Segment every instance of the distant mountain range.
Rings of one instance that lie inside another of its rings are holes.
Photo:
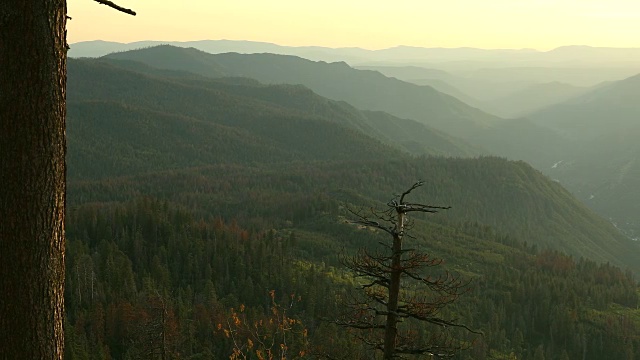
[[[194,49],[188,49],[169,46],[156,47],[111,54],[104,58],[141,62],[153,67],[175,71],[186,71],[211,78],[230,77],[247,77],[271,84],[302,84],[320,95],[336,100],[348,102],[358,108],[371,111],[383,111],[396,117],[412,119],[464,141],[478,153],[500,155],[529,161],[537,165],[546,164],[555,160],[556,149],[565,145],[564,140],[554,132],[532,122],[521,122],[511,123],[466,104],[429,86],[420,86],[393,78],[387,77],[376,71],[355,69],[343,62],[335,63],[315,62],[297,57],[271,54],[210,54]],[[549,147],[541,148],[539,143],[547,143]],[[545,138],[531,137],[532,133],[541,136]],[[449,150],[449,154],[457,153]]]
[[[547,51],[527,49],[426,48],[403,46],[377,50],[370,50],[358,48],[334,48],[311,46],[293,47],[261,42],[221,40],[202,40],[183,42],[145,41],[125,44],[101,41],[91,41],[72,44],[69,53],[69,57],[99,57],[114,52],[127,51],[161,45],[169,45],[188,48],[190,47],[214,54],[233,52],[248,54],[267,53],[298,56],[307,59],[317,61],[337,62],[344,61],[353,66],[386,67],[409,67],[443,70],[472,83],[465,86],[464,82],[451,84],[471,96],[483,100],[491,100],[508,94],[498,92],[494,95],[493,87],[481,86],[481,90],[473,93],[474,84],[492,83],[496,84],[507,83],[530,85],[537,83],[562,82],[577,86],[592,86],[604,81],[619,80],[640,72],[640,48],[600,48],[584,46],[567,46]],[[410,78],[402,77],[403,80],[422,80],[424,75]]]
[[[492,113],[507,118],[514,118],[521,117],[543,108],[563,102],[588,92],[590,88],[576,86],[559,82],[550,82],[531,85],[523,89],[490,101],[484,102],[481,107]]]
[[[125,165],[111,167],[77,159],[84,166],[72,166],[71,175],[79,177],[95,176],[101,174],[113,175],[170,169],[178,163],[194,166],[252,159],[260,163],[300,161],[309,160],[308,154],[322,154],[327,160],[388,159],[400,156],[400,150],[417,155],[471,156],[480,153],[476,148],[415,121],[402,119],[380,112],[360,111],[345,103],[322,98],[303,86],[285,85],[266,85],[244,78],[225,78],[213,80],[186,73],[157,70],[143,64],[116,60],[70,60],[68,84],[69,132],[93,141],[83,141],[77,156],[85,157],[98,152],[127,151],[120,156],[129,160]],[[144,133],[150,142],[132,141]],[[212,142],[229,145],[211,151]],[[300,127],[298,136],[289,136],[295,127]],[[133,146],[120,143],[125,139],[131,139]],[[340,146],[332,142],[341,137],[343,141]],[[186,145],[177,148],[170,143]],[[73,164],[76,159],[72,156],[69,161]]]
[[[466,61],[474,61],[497,64],[518,63],[522,66],[531,66],[544,63],[548,65],[585,64],[603,63],[623,65],[640,61],[640,48],[611,48],[580,46],[566,46],[547,51],[539,51],[531,49],[497,49],[457,48],[429,48],[401,46],[378,50],[370,50],[359,48],[334,48],[314,46],[292,47],[263,42],[226,40],[176,41],[143,41],[128,43],[109,42],[97,40],[76,43],[72,44],[68,55],[72,57],[99,57],[114,52],[119,52],[161,45],[170,45],[180,47],[191,47],[214,54],[230,52],[247,53],[269,53],[300,56],[312,60],[326,61],[368,62],[394,62],[431,61],[435,62]]]
[[[198,50],[159,47],[97,59],[69,59],[67,97],[67,329],[68,357],[79,360],[92,357],[137,358],[147,354],[166,329],[167,353],[187,358],[227,358],[234,342],[215,326],[239,315],[243,325],[269,318],[275,306],[286,305],[287,316],[305,329],[303,338],[286,338],[293,350],[301,340],[322,352],[328,347],[344,358],[370,358],[344,333],[321,319],[336,319],[351,288],[358,282],[339,262],[362,248],[379,255],[389,240],[386,232],[354,225],[351,210],[371,214],[420,179],[425,183],[409,195],[411,202],[452,207],[436,214],[410,213],[406,246],[447,262],[424,270],[431,279],[453,279],[470,290],[445,310],[484,335],[467,336],[447,327],[443,339],[475,344],[455,357],[508,359],[633,358],[640,346],[637,336],[638,276],[640,272],[640,244],[617,231],[637,218],[639,133],[634,130],[636,79],[607,83],[549,107],[530,112],[531,118],[500,119],[438,93],[447,83],[423,87],[383,76],[380,72],[357,70],[343,63],[312,62],[292,56],[246,55],[203,56]],[[403,97],[426,102],[412,107],[436,114],[443,122],[470,123],[463,140],[425,124],[432,118],[404,119],[388,112],[356,107],[340,98],[345,89],[363,92],[359,101],[371,96],[391,110],[394,101],[405,104]],[[491,152],[529,160],[549,176],[522,162],[487,155]],[[428,70],[407,69],[442,77],[459,75]],[[585,203],[604,214],[616,214],[615,222],[597,215]],[[311,90],[312,85],[337,97],[331,99]],[[416,334],[433,333],[431,328],[411,327]],[[578,201],[564,186],[570,186],[585,202]],[[412,288],[409,295],[433,297]],[[543,86],[528,95],[545,94]],[[546,91],[564,88],[553,84]],[[139,57],[144,63],[126,57]]]
[[[638,101],[640,94],[640,75],[636,75],[626,79],[610,83],[600,87],[583,95],[561,103],[553,105],[527,115],[527,117],[539,124],[560,131],[568,136],[593,138],[608,132],[640,127],[640,105]]]
[[[290,176],[309,177],[295,187],[301,191],[321,188],[357,190],[366,185],[370,194],[385,194],[394,190],[397,182],[409,182],[424,176],[430,185],[427,190],[428,199],[458,207],[456,221],[478,221],[536,244],[601,261],[608,261],[640,271],[640,254],[636,244],[620,235],[610,223],[597,217],[560,186],[522,162],[516,163],[494,158],[468,159],[436,159],[414,158],[409,154],[474,155],[474,147],[415,121],[403,120],[383,112],[361,111],[343,102],[326,99],[299,85],[265,85],[247,78],[228,77],[213,79],[178,70],[158,69],[128,60],[120,55],[96,60],[70,60],[68,88],[69,179],[71,203],[107,199],[100,196],[124,197],[154,194],[171,184],[174,193],[180,183],[188,194],[197,190],[198,177],[215,175],[221,182],[235,182],[239,177],[263,177],[260,186],[280,187],[290,183]],[[216,68],[219,75],[239,75],[237,69],[253,68],[256,74],[277,69],[278,61],[269,56],[253,56],[249,59],[233,54],[219,62],[210,63],[197,52],[180,50],[162,59],[177,64],[200,64],[202,69]],[[345,76],[354,70],[343,64],[318,64]],[[298,62],[312,66],[300,59],[284,57],[293,73]],[[388,80],[379,74],[365,71],[383,84]],[[326,70],[325,79],[339,79]]]
[[[309,60],[333,62],[344,61],[357,68],[378,71],[388,76],[420,85],[431,86],[468,104],[503,117],[513,117],[564,100],[567,89],[553,89],[548,93],[540,94],[540,100],[525,95],[531,88],[557,86],[552,84],[560,82],[565,86],[590,87],[606,81],[619,80],[640,73],[640,48],[597,48],[585,46],[567,46],[548,51],[499,49],[493,50],[466,48],[422,48],[401,46],[382,50],[369,50],[357,48],[332,48],[312,46],[302,47],[293,47],[261,42],[221,40],[204,40],[185,42],[144,41],[126,44],[101,41],[93,41],[71,44],[70,57],[99,57],[110,53],[134,50],[166,44],[178,47],[190,47],[214,54],[232,52],[248,54],[267,53],[298,56]],[[554,99],[550,94],[559,95],[559,99]],[[500,106],[508,103],[513,105]]]
[[[640,105],[637,100],[640,96],[640,75],[635,75],[622,80],[605,82],[590,88],[580,87],[558,82],[525,85],[518,91],[516,83],[496,83],[495,91],[512,87],[511,91],[490,101],[482,101],[464,94],[459,88],[465,89],[471,93],[485,85],[478,79],[471,80],[445,72],[419,68],[403,67],[373,67],[384,73],[402,78],[433,75],[434,79],[412,80],[417,83],[426,84],[433,83],[435,88],[469,102],[482,109],[508,118],[519,117],[523,118],[500,122],[478,133],[472,138],[466,140],[509,158],[526,160],[552,178],[558,180],[591,207],[611,220],[631,237],[640,238],[640,222],[636,216],[640,211],[640,167],[638,160],[640,153],[637,140],[640,136]],[[455,84],[460,87],[437,87],[437,83],[443,81],[447,84]]]
[[[162,69],[186,71],[213,78],[224,77],[246,77],[270,84],[302,84],[320,95],[336,100],[346,101],[358,108],[376,111],[384,111],[399,117],[412,119],[457,137],[467,138],[482,129],[501,121],[498,117],[483,112],[466,104],[455,98],[437,91],[429,86],[420,86],[384,76],[378,72],[354,69],[343,62],[335,63],[315,62],[297,57],[269,54],[239,54],[235,53],[211,54],[194,49],[188,49],[169,46],[157,46],[157,47],[112,54],[105,58],[137,61]]]
[[[414,66],[391,65],[387,66],[356,66],[357,69],[378,71],[384,75],[420,85],[428,85],[490,113],[509,118],[530,113],[548,106],[556,104],[577,96],[605,86],[613,80],[618,81],[640,73],[640,67],[636,70],[631,68],[620,69],[584,68],[521,68],[517,67],[503,68],[489,68],[473,71],[449,72],[437,69]]]
[[[623,81],[605,83],[593,88],[582,88],[560,83],[551,83],[525,86],[493,103],[500,111],[514,116],[525,114],[525,119],[504,120],[468,105],[429,86],[420,86],[382,75],[376,71],[355,69],[344,63],[315,62],[297,57],[268,54],[239,54],[235,53],[212,55],[197,50],[166,46],[152,48],[112,54],[106,58],[140,62],[169,71],[189,72],[211,78],[232,77],[246,77],[272,84],[301,84],[326,97],[347,102],[367,111],[361,111],[357,117],[365,117],[369,121],[367,127],[376,126],[368,134],[387,144],[401,143],[404,150],[416,154],[422,153],[451,155],[494,154],[527,161],[564,184],[584,200],[589,200],[593,188],[601,186],[604,181],[579,171],[560,174],[558,166],[551,168],[558,161],[578,158],[584,148],[589,146],[585,133],[601,134],[609,125],[602,125],[602,119],[626,119],[633,123],[636,91],[633,77]],[[387,72],[392,72],[399,77],[425,76],[430,75],[451,83],[462,78],[443,71],[409,67],[405,68],[381,68]],[[636,234],[636,222],[620,215],[627,211],[611,211],[612,205],[602,206],[593,201],[586,202],[619,223],[628,231]],[[393,133],[397,127],[384,120],[386,116],[411,119],[416,120],[428,128],[412,125]],[[620,173],[610,168],[612,161],[600,161],[603,167],[595,166],[593,162],[580,161],[597,173]],[[633,204],[624,205],[616,202],[618,209],[634,209]],[[479,100],[474,103],[488,108],[488,102]],[[298,110],[305,111],[308,107],[303,101]],[[383,111],[392,115],[380,114],[376,115],[375,111]],[[613,143],[612,148],[627,147]],[[618,195],[611,195],[612,199],[625,198]],[[354,128],[362,130],[363,126],[359,125]],[[264,97],[272,90],[265,90]],[[602,201],[610,197],[600,197]]]

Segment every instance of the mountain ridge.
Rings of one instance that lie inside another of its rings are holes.
[[[640,135],[640,105],[637,100],[637,94],[640,94],[640,75],[636,75],[623,80],[606,84],[583,95],[541,110],[527,116],[533,122],[560,132],[571,139],[573,147],[557,153],[555,161],[560,163],[553,168],[545,170],[548,175],[558,179],[588,205],[613,221],[630,236],[637,239],[640,235],[640,223],[635,215],[640,211],[640,197],[637,190],[640,186],[640,150],[637,139]]]
[[[295,112],[249,96],[251,91],[241,97],[224,91],[223,88],[251,82],[228,79],[220,85],[210,79],[193,79],[157,78],[120,69],[103,60],[69,61],[69,174],[71,203],[96,200],[92,194],[102,193],[106,196],[123,197],[171,193],[210,208],[211,196],[228,199],[229,193],[204,195],[198,188],[210,188],[214,183],[247,184],[236,196],[260,198],[258,194],[273,192],[273,185],[282,186],[282,200],[272,199],[263,204],[269,209],[260,216],[269,216],[270,207],[292,197],[307,196],[316,189],[327,189],[332,195],[344,189],[368,194],[368,198],[383,198],[396,189],[397,183],[409,183],[420,177],[426,180],[425,194],[430,202],[456,205],[461,220],[481,222],[544,246],[562,249],[573,254],[633,267],[640,263],[631,243],[609,224],[578,203],[568,192],[523,162],[511,162],[498,158],[456,159],[414,157],[376,141],[361,132],[327,120],[318,115]],[[218,206],[240,211],[249,204],[236,199]],[[297,86],[280,86],[294,96],[299,90],[308,95],[310,90]],[[388,114],[374,113],[382,123],[388,123]]]
[[[208,52],[250,52],[254,53],[265,52],[270,52],[302,56],[312,54],[313,50],[323,58],[315,58],[315,60],[335,61],[352,59],[357,60],[363,60],[372,54],[387,53],[392,53],[396,50],[405,51],[416,51],[426,53],[451,53],[449,60],[466,60],[470,57],[460,57],[466,53],[477,54],[493,54],[497,57],[503,57],[507,54],[512,54],[516,56],[528,55],[539,56],[555,56],[567,54],[572,56],[564,61],[574,60],[578,53],[582,57],[604,52],[620,52],[632,55],[640,59],[640,48],[620,48],[574,45],[560,46],[556,48],[544,51],[524,48],[520,49],[488,49],[468,47],[425,47],[401,45],[375,50],[353,47],[340,47],[336,48],[321,46],[289,46],[266,42],[242,40],[232,40],[222,39],[220,40],[168,41],[139,41],[128,43],[113,42],[100,40],[76,42],[71,44],[69,57],[98,57],[106,55],[110,52],[135,49],[143,47],[167,44],[184,47],[195,47]],[[403,58],[397,54],[395,58]],[[384,60],[384,56],[377,59]]]
[[[69,97],[69,101],[97,99],[109,99],[119,102],[129,102],[136,97],[135,87],[147,87],[157,96],[167,99],[158,105],[152,102],[148,105],[168,109],[182,109],[184,115],[199,117],[208,116],[209,111],[217,114],[215,121],[225,124],[224,112],[231,112],[239,115],[247,112],[246,108],[261,108],[248,113],[251,118],[256,113],[268,111],[274,115],[284,111],[289,116],[299,116],[306,119],[311,115],[320,120],[331,122],[357,130],[379,141],[396,147],[404,142],[420,142],[423,147],[432,149],[427,153],[435,155],[460,156],[468,156],[478,154],[478,150],[462,141],[413,121],[387,115],[387,120],[396,125],[391,128],[385,126],[383,131],[374,112],[362,112],[345,103],[337,102],[324,98],[301,86],[282,85],[264,85],[252,80],[241,78],[210,79],[186,73],[169,73],[169,77],[161,70],[153,70],[142,64],[134,65],[126,61],[124,70],[119,67],[122,63],[112,60],[71,60],[70,65],[69,87],[77,89]],[[413,149],[400,146],[403,150],[419,155],[425,154],[424,150],[417,153]],[[182,95],[177,98],[173,95],[179,88]],[[101,87],[95,90],[93,83],[101,82]],[[134,70],[141,69],[142,73]]]
[[[297,57],[269,54],[244,55],[235,53],[215,54],[200,53],[202,60],[212,64],[212,71],[200,69],[183,62],[177,64],[163,58],[173,59],[183,52],[192,54],[196,51],[167,46],[162,46],[142,50],[111,54],[105,58],[112,59],[124,59],[145,62],[152,66],[175,70],[189,70],[204,76],[215,77],[220,75],[216,71],[221,68],[232,72],[225,76],[241,76],[253,78],[265,83],[278,83],[303,84],[322,96],[337,100],[343,100],[360,109],[379,111],[384,111],[396,116],[416,120],[454,136],[464,138],[476,131],[502,119],[483,112],[468,105],[451,96],[441,93],[428,86],[420,86],[384,76],[380,73],[353,69],[345,63],[335,63],[315,62]]]

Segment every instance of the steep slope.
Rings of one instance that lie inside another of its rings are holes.
[[[345,303],[339,301],[354,284],[353,277],[343,271],[339,259],[359,246],[383,240],[387,237],[337,220],[339,208],[312,197],[305,199],[306,208],[290,202],[300,215],[293,226],[273,229],[269,223],[248,227],[249,222],[232,213],[228,216],[211,218],[211,213],[200,214],[189,206],[166,200],[173,192],[157,196],[71,206],[67,221],[67,324],[66,341],[67,356],[79,360],[90,359],[90,353],[107,353],[113,358],[128,358],[131,353],[144,354],[135,347],[149,343],[149,333],[162,335],[162,329],[149,320],[167,318],[166,342],[171,353],[187,358],[227,358],[231,352],[229,346],[237,337],[229,338],[215,325],[224,323],[237,308],[243,323],[250,323],[262,314],[273,314],[274,326],[280,324],[268,298],[289,305],[286,316],[304,324],[304,340],[319,349],[325,344],[345,358],[376,358],[372,356],[354,356],[358,341],[353,341],[345,329],[325,327],[327,322],[317,320],[337,318]],[[526,357],[529,349],[545,347],[547,358],[580,358],[587,352],[592,358],[634,359],[633,350],[640,348],[640,339],[632,337],[640,330],[638,303],[637,282],[627,273],[609,264],[596,264],[591,260],[576,259],[551,251],[537,251],[515,239],[502,236],[488,227],[475,224],[437,223],[418,220],[412,230],[411,246],[445,259],[446,263],[426,270],[435,277],[446,270],[471,282],[472,289],[447,307],[469,327],[482,331],[477,348],[460,354],[461,358],[478,359],[488,352],[494,358]],[[159,294],[151,286],[162,286],[167,292],[166,312],[157,311]],[[297,350],[300,338],[294,330],[287,338],[288,348]],[[302,213],[309,219],[316,218],[315,226],[305,226]],[[497,339],[488,350],[482,339]],[[113,331],[114,323],[121,328],[147,331]],[[279,211],[272,214],[287,216],[291,212]],[[626,338],[626,346],[620,346],[620,339]],[[298,295],[292,304],[290,294]],[[441,218],[435,213],[430,219]]]
[[[554,129],[573,139],[573,147],[557,155],[557,166],[544,171],[549,175],[558,179],[587,204],[609,218],[636,239],[640,234],[640,224],[636,215],[640,209],[640,194],[637,190],[640,186],[640,148],[637,143],[640,133],[640,104],[637,99],[640,92],[640,74],[621,81],[610,83],[577,98],[544,109],[529,115],[530,119],[538,124]]]
[[[637,100],[640,93],[640,74],[620,81],[613,82],[605,86],[600,87],[590,92],[571,100],[545,108],[527,115],[529,119],[541,125],[556,129],[575,138],[594,138],[603,133],[613,132],[624,129],[640,127],[640,104]]]
[[[221,82],[206,79],[177,81],[119,69],[110,64],[98,61],[71,61],[69,81],[69,181],[71,202],[106,201],[144,195],[169,194],[205,211],[228,211],[267,218],[276,213],[294,220],[306,213],[300,209],[311,194],[356,204],[370,204],[373,199],[384,200],[396,191],[398,184],[409,184],[419,178],[427,181],[425,197],[416,200],[452,205],[457,209],[453,219],[488,224],[538,246],[564,250],[575,255],[632,267],[640,263],[634,243],[623,237],[607,222],[599,218],[577,202],[559,185],[544,177],[527,165],[493,158],[460,160],[412,158],[365,135],[317,115],[303,113],[300,109],[309,107],[308,98],[296,98],[298,91],[309,93],[304,87],[274,86],[265,91],[251,86],[247,91],[251,96],[221,90],[228,87],[245,86],[254,82],[229,78]],[[387,114],[363,112],[365,117],[388,125]],[[264,100],[280,89],[288,90],[271,102]]]
[[[432,87],[438,91],[456,98],[467,104],[477,108],[480,103],[477,99],[462,91],[451,84],[462,81],[455,76],[443,70],[414,66],[356,66],[357,69],[366,70],[377,71],[389,77],[394,77],[400,80],[419,85]]]
[[[412,79],[434,79],[445,80],[450,79],[453,75],[443,70],[426,68],[417,66],[355,66],[356,69],[365,70],[377,71],[387,76],[396,78],[401,80],[408,81]]]
[[[272,85],[268,86],[257,84],[242,87],[230,84],[223,89],[227,92],[251,97],[277,104],[288,108],[315,115],[345,124],[387,144],[394,146],[416,155],[471,156],[480,154],[482,150],[424,124],[408,119],[401,119],[387,113],[379,111],[365,111],[358,110],[346,102],[329,100],[319,96],[309,89],[301,85]]]
[[[339,97],[367,101],[362,108],[375,108],[379,106],[369,103],[384,96],[380,103],[387,102],[396,110],[400,106],[413,107],[422,113],[413,115],[434,119],[431,114],[438,118],[436,127],[447,133],[463,136],[473,147],[432,129],[424,129],[408,120],[399,120],[389,116],[379,116],[372,118],[344,104],[333,103],[328,107],[320,104],[330,102],[326,99],[320,100],[307,88],[282,85],[276,88],[255,86],[251,88],[228,85],[223,90],[257,98],[283,106],[309,112],[341,122],[379,140],[415,154],[467,156],[481,153],[507,156],[513,159],[522,159],[545,166],[555,161],[552,151],[562,146],[564,140],[551,132],[529,123],[518,122],[490,121],[480,124],[462,120],[469,109],[476,110],[466,105],[456,108],[447,108],[448,101],[458,105],[463,103],[435,91],[429,87],[420,87],[382,76],[378,72],[353,70],[345,64],[335,64],[317,63],[297,58],[267,54],[249,55],[230,54],[212,55],[201,53],[194,49],[181,49],[165,46],[161,46],[144,50],[115,54],[106,58],[113,63],[113,58],[126,57],[140,62],[154,54],[149,62],[162,68],[188,70],[192,58],[199,54],[199,64],[211,61],[213,69],[245,69],[241,72],[234,70],[229,73],[233,75],[255,77],[267,82],[295,83],[299,80],[323,89],[331,88],[334,93],[341,92]],[[419,92],[407,93],[412,88],[428,91],[427,103],[423,103]],[[174,64],[184,51],[187,59],[179,66]],[[374,91],[377,95],[362,100],[362,95]],[[161,55],[165,52],[172,54],[164,64]],[[405,71],[420,72],[420,68],[411,68]],[[205,74],[201,69],[193,67],[193,71]],[[435,93],[437,98],[431,97]]]
[[[369,124],[376,129],[380,134],[375,137],[386,143],[398,147],[415,155],[435,155],[465,157],[476,156],[487,152],[485,150],[427,126],[415,121],[408,119],[398,119],[388,113],[379,111],[362,111]]]
[[[405,80],[416,84],[432,86],[437,89],[460,99],[465,102],[485,111],[483,107],[489,102],[502,98],[521,91],[536,84],[534,81],[516,81],[508,78],[499,80],[488,78],[476,78],[463,73],[452,76],[446,79],[411,79]]]
[[[561,158],[562,162],[553,168],[547,170],[546,173],[558,179],[579,198],[589,206],[615,223],[618,227],[637,240],[640,236],[640,221],[637,216],[640,212],[640,150],[640,128],[636,128],[613,133],[606,133],[588,142],[589,146],[578,146],[570,156]]]
[[[302,84],[321,95],[336,100],[344,100],[360,109],[384,111],[396,116],[413,119],[459,137],[468,137],[477,131],[502,120],[469,106],[450,96],[439,92],[429,86],[420,86],[384,76],[377,72],[356,70],[343,63],[333,63],[315,62],[291,56],[264,54],[245,55],[233,53],[213,55],[191,49],[185,49],[168,46],[160,46],[152,48],[107,55],[111,59],[123,59],[143,62],[159,68],[190,71],[209,77],[220,77],[220,71],[224,71],[226,76],[238,76],[254,78],[262,82],[275,83]],[[187,51],[189,60],[179,64],[173,60],[179,58]],[[201,67],[203,63],[210,64],[211,70]],[[190,59],[197,56],[198,60],[194,61]]]
[[[187,85],[167,79],[155,78],[138,73],[120,70],[104,63],[84,61],[71,61],[69,65],[68,127],[70,147],[81,150],[69,155],[71,177],[103,177],[170,169],[185,166],[198,166],[221,163],[264,163],[317,160],[347,160],[400,157],[400,151],[384,145],[356,130],[308,113],[293,111],[255,99],[235,95],[195,84]],[[102,153],[118,154],[108,164],[91,161],[92,157]]]
[[[459,222],[469,222],[490,225],[499,231],[543,248],[561,250],[578,257],[582,256],[599,261],[607,261],[640,272],[640,246],[622,235],[607,221],[600,218],[573,197],[557,183],[548,179],[525,163],[493,158],[469,159],[429,159],[404,159],[399,161],[315,162],[273,165],[267,168],[237,164],[218,165],[115,179],[107,181],[71,182],[71,202],[107,201],[111,199],[123,200],[132,196],[170,194],[173,201],[183,201],[203,211],[217,213],[223,211],[245,220],[255,217],[264,221],[289,221],[298,226],[307,221],[314,222],[313,215],[323,211],[332,211],[341,204],[369,207],[392,196],[399,184],[409,184],[421,178],[427,183],[414,200],[431,204],[452,206],[452,210],[438,215]],[[94,160],[101,163],[108,160],[111,155],[106,153]]]
[[[421,78],[419,79],[409,79],[405,81],[417,84],[423,86],[430,86],[439,91],[454,97],[462,101],[467,104],[477,108],[482,104],[479,100],[465,93],[449,83],[444,80],[438,79]]]
[[[316,160],[391,158],[400,156],[396,150],[386,147],[355,131],[339,127],[325,121],[284,114],[264,114],[225,125],[211,121],[204,117],[192,117],[119,103],[94,101],[71,101],[68,107],[69,146],[77,150],[69,154],[68,161],[70,165],[69,176],[73,178],[98,178],[154,172],[190,166],[237,163],[251,163],[264,164]],[[95,162],[96,155],[110,153],[109,161]],[[208,116],[216,116],[212,111]]]
[[[357,131],[402,150],[419,155],[471,156],[480,153],[477,149],[427,126],[411,120],[400,119],[389,115],[385,117],[390,124],[383,124],[371,118],[369,114],[358,110],[346,103],[333,101],[322,97],[299,85],[264,85],[248,78],[219,78],[214,80],[197,76],[191,73],[155,69],[140,63],[130,61],[102,60],[86,60],[82,61],[70,61],[70,86],[78,89],[70,99],[75,100],[107,100],[129,103],[138,107],[143,106],[151,109],[198,117],[206,116],[230,110],[240,116],[247,112],[241,105],[265,107],[276,113],[282,112],[304,118],[313,117],[337,124]],[[157,103],[149,98],[136,99],[132,91],[139,88],[149,89],[149,93],[158,98],[165,98],[165,102]],[[223,116],[217,116],[215,121],[224,121]],[[94,87],[96,83],[102,84],[99,88]],[[225,110],[223,105],[233,107]]]

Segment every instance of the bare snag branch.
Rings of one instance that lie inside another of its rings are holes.
[[[124,13],[134,16],[136,16],[136,12],[130,9],[125,8],[118,5],[111,1],[107,0],[93,0],[96,2],[100,4],[105,5],[112,8]]]
[[[400,199],[400,204],[403,204],[404,200],[404,197],[409,194],[415,189],[424,185],[424,181],[419,181],[415,183],[410,187],[410,188],[401,194]]]
[[[460,296],[469,291],[469,282],[446,270],[435,272],[425,270],[442,265],[443,260],[410,248],[403,248],[403,238],[416,239],[409,233],[416,223],[408,216],[413,212],[432,213],[451,208],[447,206],[436,206],[405,201],[406,197],[425,183],[420,181],[386,203],[386,209],[353,210],[347,207],[348,211],[354,219],[350,223],[380,230],[387,233],[393,239],[389,244],[380,242],[384,250],[367,250],[362,248],[354,255],[344,257],[342,262],[358,280],[359,295],[344,303],[346,310],[335,323],[341,326],[359,331],[356,337],[373,351],[383,351],[382,359],[387,360],[402,358],[402,354],[412,355],[433,354],[439,357],[452,357],[458,351],[466,347],[465,343],[452,337],[448,330],[458,328],[473,334],[481,334],[465,324],[441,314],[442,309],[457,301]],[[421,338],[413,328],[421,323],[435,332],[428,339]]]

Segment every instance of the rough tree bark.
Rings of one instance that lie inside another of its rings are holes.
[[[0,7],[0,108],[0,148],[2,158],[0,165],[0,268],[0,359],[63,359],[63,297],[64,275],[65,156],[66,148],[65,138],[66,36],[66,0],[2,0]]]
[[[66,68],[67,58],[66,25],[67,17],[66,0],[1,0],[0,5],[0,155],[0,254],[0,359],[63,359],[64,334],[63,329],[65,264],[64,259],[65,240],[66,150],[65,118],[66,114]],[[119,6],[108,0],[94,0],[100,3],[132,15],[133,11]]]

